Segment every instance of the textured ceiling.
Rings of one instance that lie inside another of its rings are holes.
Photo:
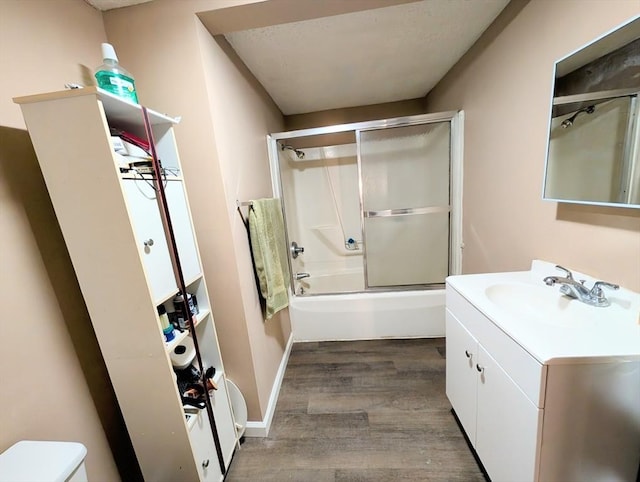
[[[413,3],[230,33],[225,36],[236,52],[286,115],[338,108],[397,101],[425,96],[474,43],[510,0],[421,0]]]
[[[232,47],[273,99],[285,115],[312,112],[336,108],[368,105],[424,97],[469,49],[510,1],[502,0],[399,0],[397,5],[375,8],[385,0],[343,0],[371,6],[369,10],[327,16],[315,15],[307,20],[287,22],[286,17],[294,5],[307,12],[335,4],[316,4],[309,1],[295,0],[296,4],[287,4],[285,0],[270,0],[264,3],[248,2],[247,7],[273,6],[280,15],[266,15],[264,9],[256,16],[244,11],[240,1],[240,19],[258,24],[279,23],[265,27],[233,31],[224,35]],[[152,0],[84,0],[96,8],[106,10],[144,3]],[[320,3],[331,0],[314,0]]]

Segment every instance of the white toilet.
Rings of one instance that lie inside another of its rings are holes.
[[[88,482],[84,461],[87,453],[86,447],[82,443],[70,442],[46,441],[19,441],[0,455],[0,482]]]

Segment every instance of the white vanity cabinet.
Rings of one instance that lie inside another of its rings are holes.
[[[513,379],[519,376],[527,383],[535,383],[536,378],[541,382],[542,366],[530,359],[531,373],[508,373],[477,338],[497,337],[489,342],[498,358],[506,362],[526,355],[520,352],[521,348],[504,334],[494,332],[489,321],[476,311],[456,292],[448,292],[446,320],[447,353],[446,376],[446,393],[469,439],[493,481],[536,481],[536,441],[540,434],[542,412]],[[459,317],[469,321],[466,327]]]
[[[633,319],[640,302],[614,298],[609,312],[576,305],[552,291],[542,291],[544,274],[526,272],[455,276],[448,278],[446,289],[446,393],[461,425],[492,482],[627,482],[635,482],[640,467],[640,328]],[[522,310],[521,318],[495,306],[486,294],[496,287],[512,287],[541,296],[531,312],[509,299],[509,305]],[[577,313],[576,321],[541,322],[535,310],[548,314],[547,299],[561,311]],[[635,305],[627,320],[621,308]],[[552,273],[555,267],[545,265],[542,273]]]
[[[221,481],[223,477],[206,411],[198,414],[199,431],[187,423],[170,358],[171,351],[188,333],[179,333],[169,344],[165,341],[157,311],[161,303],[172,312],[172,299],[178,291],[151,176],[121,172],[111,145],[110,128],[117,128],[145,138],[142,108],[93,87],[14,99],[21,107],[73,266],[144,478],[150,481]],[[237,438],[216,331],[201,267],[173,131],[174,119],[149,111],[157,153],[165,172],[166,196],[187,291],[196,295],[200,310],[195,328],[205,369],[214,366],[219,389],[213,395],[212,406],[223,454],[223,467],[228,468],[237,442]]]

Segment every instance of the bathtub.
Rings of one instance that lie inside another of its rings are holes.
[[[362,340],[366,339],[424,337],[445,337],[445,288],[434,290],[386,292],[374,292],[308,296],[291,295],[290,300],[290,315],[294,341]]]

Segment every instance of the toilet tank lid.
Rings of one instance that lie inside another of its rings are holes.
[[[87,451],[83,444],[75,442],[43,441],[19,441],[0,455],[0,482],[65,482],[84,461]]]

